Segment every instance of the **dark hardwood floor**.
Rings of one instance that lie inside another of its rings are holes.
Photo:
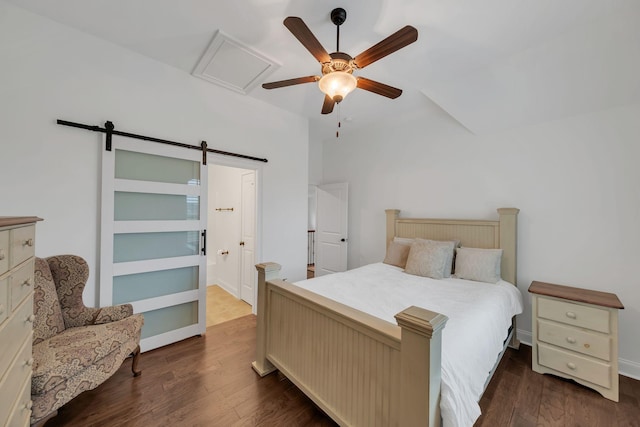
[[[575,382],[550,375],[543,375],[533,372],[531,368],[531,346],[521,345],[519,350],[508,349],[486,390],[480,401],[482,413],[474,427],[504,426],[525,427],[545,426],[586,427],[607,427],[640,426],[640,381],[620,376],[620,398],[618,403],[606,399],[596,392]]]
[[[295,387],[287,380],[280,380],[276,374],[260,379],[250,367],[255,355],[255,316],[250,315],[208,328],[206,336],[193,338],[143,354],[139,363],[144,373],[138,378],[132,378],[129,359],[114,376],[95,390],[85,392],[59,410],[59,414],[48,422],[47,426],[335,426],[333,422],[320,411]],[[550,376],[531,372],[531,348],[523,345],[520,351],[508,350],[480,402],[483,414],[475,425],[484,427],[509,426],[640,426],[640,382],[621,376],[620,400],[617,404],[582,386]]]

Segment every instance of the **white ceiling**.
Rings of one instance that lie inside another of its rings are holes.
[[[340,107],[344,131],[348,132],[384,119],[393,120],[401,116],[445,111],[473,133],[484,133],[640,102],[640,2],[636,0],[359,0],[325,1],[274,0],[7,0],[18,6],[191,73],[218,30],[247,45],[281,65],[266,81],[321,74],[319,64],[281,23],[286,16],[300,16],[329,53],[335,50],[335,28],[328,15],[334,7],[346,8],[348,16],[340,31],[340,49],[354,56],[407,24],[418,28],[419,41],[355,73],[405,90],[400,98],[392,100],[358,89],[344,100]],[[336,114],[320,116],[323,95],[314,83],[264,91],[259,84],[246,95],[308,117],[320,128],[336,125]]]

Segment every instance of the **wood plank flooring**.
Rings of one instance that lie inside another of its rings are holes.
[[[286,379],[281,381],[276,374],[259,378],[250,367],[255,355],[255,316],[249,315],[208,328],[205,336],[192,338],[141,355],[140,366],[144,373],[138,378],[131,377],[130,360],[126,361],[115,375],[96,389],[82,394],[59,410],[59,414],[48,422],[46,426],[329,426],[336,425]],[[584,427],[640,426],[640,382],[621,376],[619,404],[609,401],[587,388],[552,376],[534,373],[531,369],[531,347],[521,346],[520,351],[508,350],[480,402],[483,414],[475,425],[479,427],[577,426]]]
[[[530,427],[541,426],[592,427],[605,427],[640,426],[640,381],[620,375],[620,401],[616,403],[602,397],[596,392],[575,382],[550,375],[543,375],[533,372],[531,368],[531,347],[522,344],[519,352],[509,348],[480,401],[482,414],[475,424],[476,427],[502,426]]]

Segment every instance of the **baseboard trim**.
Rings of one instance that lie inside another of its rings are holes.
[[[619,373],[622,375],[638,380],[640,380],[640,363],[624,359],[619,359]]]
[[[520,342],[526,344],[530,346],[532,345],[532,334],[530,331],[520,330],[522,329],[517,329],[517,337]]]

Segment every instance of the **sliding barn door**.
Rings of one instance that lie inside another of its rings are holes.
[[[206,166],[202,165],[202,153],[195,150],[114,136],[112,151],[103,151],[102,166],[102,195],[100,289],[100,306],[132,303],[135,313],[144,313],[145,321],[142,331],[141,349],[146,351],[196,335],[204,334],[206,329],[206,261],[204,241],[206,235],[207,177]]]

